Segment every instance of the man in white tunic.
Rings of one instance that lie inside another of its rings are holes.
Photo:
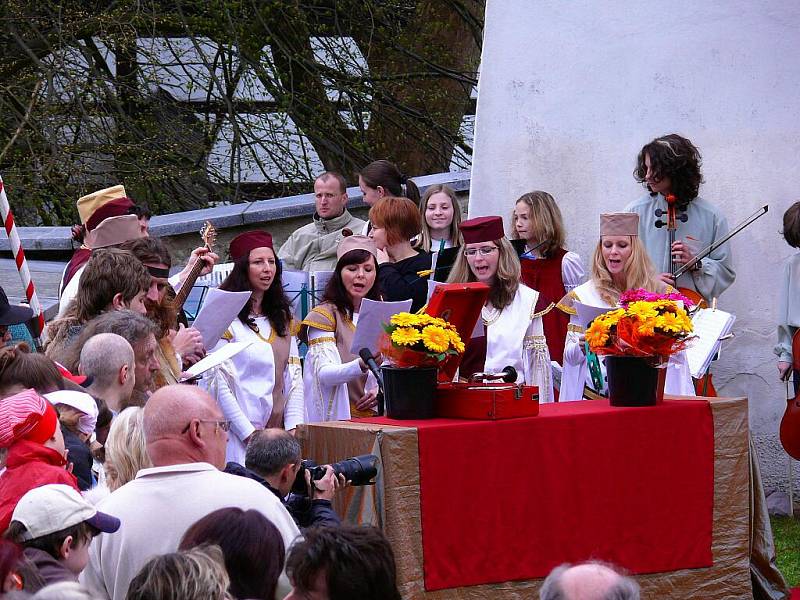
[[[144,430],[148,452],[154,467],[141,470],[136,478],[101,501],[97,508],[121,519],[124,524],[115,534],[102,534],[93,540],[88,565],[80,580],[99,597],[117,600],[124,600],[131,580],[148,560],[155,556],[176,551],[184,532],[199,519],[220,508],[231,507],[259,511],[277,527],[287,549],[299,534],[296,524],[276,496],[253,480],[224,473],[227,432],[230,425],[210,396],[196,386],[173,385],[160,388],[150,399],[144,409]],[[286,589],[286,579],[283,575],[281,588]]]

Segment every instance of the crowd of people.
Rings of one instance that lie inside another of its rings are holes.
[[[457,377],[514,366],[518,382],[538,386],[541,402],[580,400],[590,393],[604,394],[603,383],[587,374],[587,349],[573,304],[615,307],[622,292],[637,287],[660,292],[674,285],[692,289],[710,299],[722,293],[735,279],[729,248],[722,245],[676,281],[668,266],[684,264],[727,231],[725,220],[712,204],[698,197],[701,156],[689,140],[670,134],[643,146],[634,175],[648,191],[623,212],[601,215],[596,247],[588,265],[565,245],[566,232],[556,198],[543,191],[528,192],[506,208],[513,227],[507,236],[501,215],[463,219],[456,194],[445,185],[430,186],[423,192],[390,161],[375,161],[358,174],[363,200],[370,208],[367,223],[350,215],[345,177],[326,171],[314,180],[315,213],[311,224],[296,230],[278,250],[269,232],[259,228],[235,236],[227,250],[233,267],[219,288],[251,296],[213,348],[185,320],[177,299],[195,275],[209,273],[220,257],[206,247],[196,248],[179,273],[164,242],[148,234],[149,215],[117,186],[80,198],[77,205],[82,224],[74,230],[82,243],[64,273],[59,315],[45,330],[43,351],[10,342],[8,328],[31,319],[30,308],[13,305],[0,293],[0,325],[6,346],[0,350],[0,531],[0,583],[3,593],[49,598],[177,599],[202,598],[400,598],[392,548],[379,529],[343,524],[332,503],[347,481],[329,466],[316,482],[301,470],[302,448],[292,434],[301,423],[375,416],[380,389],[364,360],[350,351],[362,300],[410,300],[413,312],[427,304],[429,280],[484,283],[490,288],[475,335],[468,342]],[[638,586],[606,564],[595,563],[557,568],[544,583],[541,598],[638,598]],[[333,272],[318,304],[298,320],[282,284],[285,269]],[[185,370],[210,353],[242,340],[250,345],[203,375],[198,385],[183,384]],[[689,217],[671,248],[666,231],[654,225],[656,209],[665,207],[668,195]],[[679,356],[669,370],[668,391],[693,392],[685,363]]]

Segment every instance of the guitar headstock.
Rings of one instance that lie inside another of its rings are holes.
[[[210,250],[212,250],[217,238],[217,232],[215,228],[210,221],[206,221],[204,225],[199,232],[203,240],[206,247]]]

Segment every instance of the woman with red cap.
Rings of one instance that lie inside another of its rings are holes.
[[[337,263],[332,277],[325,290],[322,302],[311,310],[302,324],[300,336],[310,346],[306,356],[304,374],[306,409],[309,421],[348,420],[352,417],[375,416],[377,382],[367,372],[367,367],[363,360],[350,352],[362,299],[381,300],[377,277],[378,269],[376,244],[369,238],[360,234],[342,238],[337,248]]]
[[[244,464],[246,446],[251,435],[257,430],[276,427],[291,430],[304,421],[303,385],[299,354],[296,340],[297,326],[292,317],[292,308],[281,283],[281,267],[273,248],[272,235],[262,231],[251,231],[238,235],[230,244],[230,256],[234,263],[232,271],[218,289],[230,291],[250,291],[251,298],[227,330],[220,343],[250,341],[255,342],[229,360],[233,371],[227,374],[224,368],[217,369],[209,385],[231,427],[227,450],[227,460]]]
[[[541,318],[534,310],[540,293],[520,283],[521,267],[514,248],[505,236],[501,216],[478,217],[462,222],[460,227],[465,243],[464,250],[455,261],[448,282],[482,282],[490,287],[489,296],[481,312],[485,333],[469,341],[458,375],[464,379],[477,372],[501,372],[509,365],[517,371],[517,381],[539,386],[540,402],[552,402],[552,369]]]
[[[78,491],[77,479],[67,469],[67,453],[56,410],[47,400],[30,388],[4,399],[0,403],[0,448],[8,448],[6,469],[0,477],[0,531],[7,530],[13,512],[18,502],[29,490],[51,483],[66,484]]]
[[[584,385],[590,386],[598,395],[606,392],[604,361],[600,358],[597,369],[591,374],[587,358],[584,331],[578,319],[574,303],[578,302],[589,306],[610,309],[616,307],[621,294],[627,290],[640,288],[661,293],[671,289],[659,280],[655,269],[638,235],[640,218],[634,213],[614,213],[600,215],[600,237],[591,262],[591,279],[569,292],[559,304],[562,310],[572,315],[565,344],[563,370],[559,401],[579,400],[584,397]],[[671,358],[668,367],[665,390],[669,393],[683,395],[694,395],[694,391],[683,351]]]

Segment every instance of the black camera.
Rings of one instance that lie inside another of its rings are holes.
[[[374,484],[373,478],[377,477],[379,456],[368,454],[345,459],[330,465],[337,476],[341,473],[352,486],[358,486]],[[313,460],[303,459],[291,491],[298,494],[306,494],[305,470],[309,470],[312,482],[323,478],[327,470],[322,466],[318,466]]]

